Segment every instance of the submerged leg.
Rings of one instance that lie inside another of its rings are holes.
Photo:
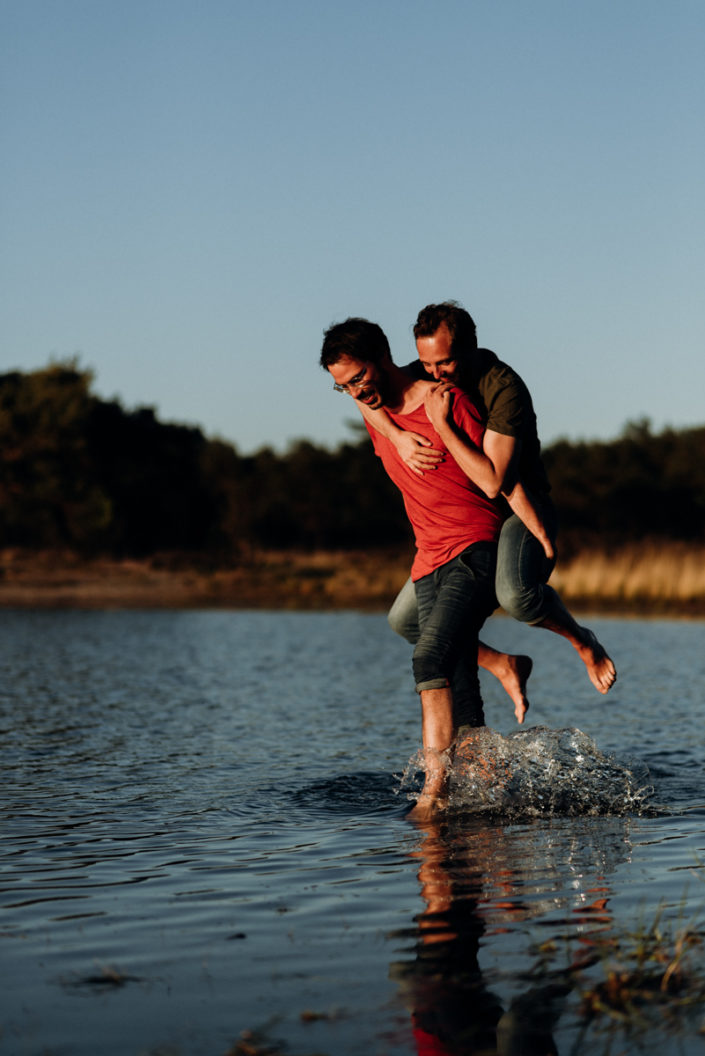
[[[424,820],[445,807],[448,778],[448,752],[454,738],[453,709],[452,696],[449,686],[422,690],[420,694],[422,710],[422,733],[425,775],[424,786],[418,799],[408,816],[416,820]]]

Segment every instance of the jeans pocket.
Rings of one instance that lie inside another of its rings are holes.
[[[474,544],[459,555],[459,562],[468,573],[479,583],[490,582],[493,587],[496,564],[496,546],[492,545]]]

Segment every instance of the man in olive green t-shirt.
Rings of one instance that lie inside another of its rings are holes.
[[[504,521],[499,543],[496,583],[497,598],[503,609],[517,620],[551,630],[567,639],[578,652],[596,689],[604,695],[616,680],[615,666],[591,630],[578,625],[547,581],[555,564],[556,517],[549,495],[550,487],[541,458],[535,413],[529,391],[517,373],[489,350],[477,347],[475,324],[468,312],[454,301],[428,306],[419,313],[414,329],[419,360],[407,368],[413,373],[428,373],[438,382],[425,403],[431,422],[453,455],[460,454],[469,476],[489,495],[509,495],[520,480],[543,521],[550,543],[542,545],[514,513]],[[480,643],[478,663],[498,676],[514,701],[517,718],[521,722],[528,707],[525,690],[531,667],[529,658],[503,655]],[[385,426],[385,432],[406,464],[419,474],[432,471],[442,455],[422,436]],[[480,412],[485,426],[482,450],[476,449],[454,423],[451,412],[451,385],[465,389]],[[388,614],[392,628],[413,643],[417,634],[413,585],[407,582]]]

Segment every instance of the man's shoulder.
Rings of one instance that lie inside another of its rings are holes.
[[[531,404],[531,397],[527,386],[516,370],[508,364],[498,358],[494,353],[487,349],[478,349],[479,356],[473,378],[475,391],[479,393],[488,408],[494,403],[513,399],[517,399]],[[474,389],[472,384],[468,386],[470,392]]]
[[[508,384],[518,382],[523,385],[522,380],[516,370],[497,356],[492,350],[484,348],[478,348],[476,354],[473,373],[477,383],[490,381],[495,382],[503,380]]]
[[[527,430],[535,429],[535,419],[531,397],[527,386],[517,372],[488,349],[479,349],[477,365],[479,369],[474,378],[474,384],[486,428],[490,431],[517,437],[525,434]]]

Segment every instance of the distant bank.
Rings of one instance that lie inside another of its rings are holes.
[[[323,551],[312,553],[252,550],[232,561],[215,564],[204,559],[165,554],[142,560],[82,559],[69,552],[30,552],[10,549],[0,554],[0,608],[193,608],[198,607],[307,609],[358,608],[385,611],[408,576],[411,552],[365,551]],[[611,553],[588,550],[559,563],[551,581],[570,605],[577,609],[640,615],[705,616],[705,546],[672,543],[655,545],[631,544]]]

